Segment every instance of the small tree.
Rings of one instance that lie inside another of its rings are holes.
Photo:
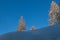
[[[35,26],[32,26],[31,30],[35,30]]]
[[[19,23],[19,27],[18,27],[17,31],[24,31],[25,30],[25,26],[23,17],[22,15]]]

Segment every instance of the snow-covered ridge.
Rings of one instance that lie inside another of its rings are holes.
[[[30,31],[18,32],[13,32],[7,33],[1,36],[0,35],[0,40],[60,40],[60,24],[57,24],[57,25],[46,27],[41,29],[33,30],[35,31]]]

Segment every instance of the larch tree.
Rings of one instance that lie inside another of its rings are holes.
[[[53,1],[52,0],[51,7],[49,14],[50,19],[49,20],[50,25],[54,25],[58,23],[58,19],[57,19],[59,15],[58,12],[59,14],[59,8],[58,4],[57,4]]]
[[[23,17],[22,15],[19,22],[19,26],[17,30],[18,31],[24,31],[26,29],[25,26]]]
[[[59,8],[58,18],[57,18],[60,25],[60,3],[58,4]]]
[[[31,30],[35,30],[36,29],[35,26],[32,26]]]

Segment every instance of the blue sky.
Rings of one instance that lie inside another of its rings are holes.
[[[16,31],[19,23],[20,16],[24,16],[24,20],[26,25],[27,30],[31,28],[31,26],[33,26],[34,25],[37,29],[43,27],[48,26],[48,18],[49,20],[48,15],[49,11],[51,2],[53,1],[51,0],[0,0],[0,34],[5,34],[3,33],[9,32]],[[54,0],[54,1],[58,3],[58,0]]]

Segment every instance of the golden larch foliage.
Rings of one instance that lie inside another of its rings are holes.
[[[25,30],[25,26],[23,16],[21,16],[18,29],[16,30],[19,31],[24,31]]]
[[[36,29],[35,26],[32,26],[31,30],[35,30]]]
[[[50,19],[49,20],[50,25],[52,25],[56,24],[58,20],[57,19],[59,15],[58,12],[59,14],[59,8],[58,4],[57,4],[53,1],[52,1],[50,10],[49,15]]]

